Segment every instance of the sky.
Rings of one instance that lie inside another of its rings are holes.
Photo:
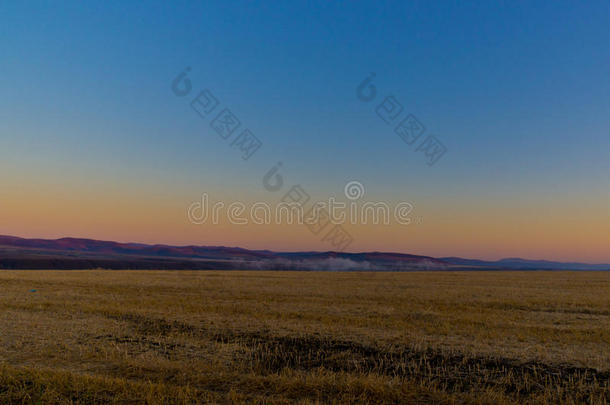
[[[353,180],[362,185],[364,193],[356,203],[383,202],[392,207],[404,201],[413,206],[410,224],[345,223],[340,227],[350,239],[346,251],[392,251],[426,255],[497,259],[505,257],[610,263],[610,136],[610,46],[610,2],[468,2],[218,2],[46,2],[0,2],[0,228],[0,234],[48,238],[69,236],[149,243],[216,245],[278,250],[335,250],[324,229],[317,234],[304,225],[270,224],[192,223],[186,211],[206,193],[211,201],[277,204],[293,186],[299,185],[315,201],[333,197],[348,203],[343,187]],[[394,132],[397,124],[411,113],[426,130],[411,146]],[[227,107],[241,124],[226,140],[216,132],[211,122]],[[262,144],[246,161],[234,141],[247,128]],[[202,118],[190,104],[205,89],[219,102],[215,110]],[[446,151],[432,166],[422,147],[425,139],[436,139]],[[269,192],[262,179],[280,161],[283,188]],[[387,124],[380,116],[390,96],[402,106],[401,114]],[[373,73],[374,99],[368,102],[358,97],[358,86]],[[187,67],[190,92],[177,96],[172,83]]]

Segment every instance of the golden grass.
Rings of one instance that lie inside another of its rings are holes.
[[[173,271],[0,271],[0,403],[88,404],[93,403],[359,403],[577,403],[606,404],[610,396],[610,272],[480,272],[358,273]]]

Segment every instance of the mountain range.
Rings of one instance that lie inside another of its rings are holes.
[[[87,269],[94,268],[117,269],[193,269],[292,270],[347,271],[400,271],[435,270],[610,270],[610,264],[571,263],[511,258],[494,261],[487,261],[454,257],[437,258],[419,255],[385,252],[373,252],[351,253],[329,251],[323,252],[278,252],[267,250],[252,250],[236,247],[212,246],[176,246],[157,244],[124,243],[77,238],[45,239],[28,239],[11,236],[0,236],[0,269]]]

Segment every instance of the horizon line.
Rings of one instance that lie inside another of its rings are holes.
[[[319,253],[358,254],[377,253],[390,254],[409,255],[430,258],[438,260],[447,259],[451,259],[474,260],[484,262],[499,262],[507,260],[519,260],[535,262],[543,262],[568,264],[600,265],[598,266],[610,265],[610,263],[573,261],[561,261],[545,259],[539,259],[525,258],[516,256],[510,257],[504,257],[497,259],[489,260],[477,258],[472,258],[460,256],[433,256],[414,253],[375,250],[373,251],[345,251],[323,250],[293,250],[253,249],[240,246],[214,245],[187,244],[185,245],[175,245],[164,243],[144,243],[140,242],[98,239],[87,237],[65,236],[56,238],[34,237],[28,237],[0,234],[0,238],[4,237],[13,238],[24,240],[32,240],[55,241],[66,239],[85,240],[99,242],[113,243],[126,245],[130,244],[134,245],[176,247],[176,248],[197,247],[238,249],[256,252],[262,252],[266,251],[274,253]]]

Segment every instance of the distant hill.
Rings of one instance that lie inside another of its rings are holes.
[[[264,250],[250,250],[237,247],[211,246],[185,246],[153,245],[72,238],[63,238],[54,240],[42,239],[27,239],[10,236],[0,236],[0,268],[61,269],[95,268],[126,269],[276,269],[299,270],[367,270],[376,271],[391,270],[400,271],[407,270],[438,269],[448,267],[443,261],[430,257],[406,254],[373,252],[365,253],[320,252],[276,252]]]
[[[447,257],[439,259],[448,264],[478,268],[500,269],[523,270],[610,270],[610,264],[593,264],[570,262],[559,262],[543,260],[530,260],[518,258],[507,258],[496,261],[487,261],[472,259],[468,259],[453,257]]]
[[[76,238],[46,239],[28,239],[11,236],[0,236],[0,269],[79,269],[96,268],[119,269],[255,269],[266,270],[376,271],[453,270],[477,270],[494,269],[517,270],[561,269],[572,270],[610,270],[610,265],[557,262],[519,259],[504,259],[497,261],[485,261],[453,257],[441,258],[401,253],[377,252],[348,253],[331,251],[323,252],[277,252],[266,250],[250,250],[237,247],[211,246],[188,246],[154,245],[135,243],[123,243]]]

